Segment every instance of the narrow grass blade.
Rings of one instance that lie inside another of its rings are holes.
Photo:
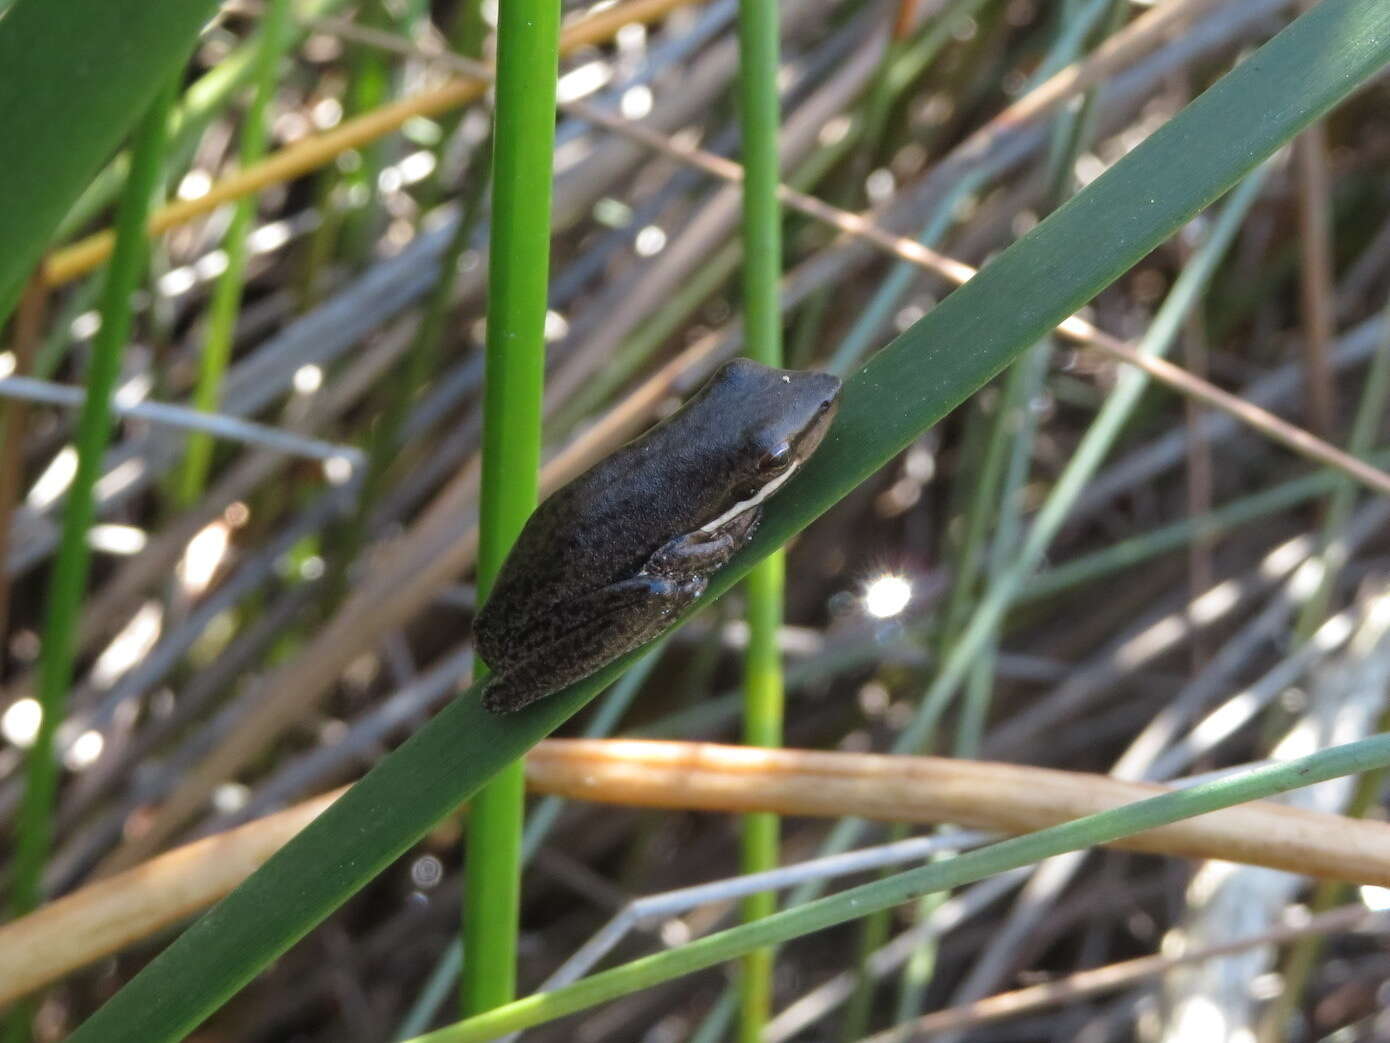
[[[145,221],[164,159],[166,123],[177,89],[172,81],[159,94],[142,121],[133,152],[132,173],[118,214],[116,247],[103,291],[102,327],[93,348],[76,436],[78,461],[65,506],[61,541],[48,586],[37,686],[41,715],[34,741],[27,754],[24,792],[19,810],[8,909],[13,918],[29,912],[40,903],[42,872],[49,856],[54,828],[54,801],[59,779],[55,736],[66,712],[74,665],[77,628],[91,557],[87,534],[94,516],[95,489],[112,429],[111,401],[132,322],[131,297],[143,274],[148,254]],[[11,1016],[10,1039],[28,1038],[28,1004],[21,1004]]]

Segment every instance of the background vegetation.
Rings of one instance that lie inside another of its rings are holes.
[[[0,814],[8,820],[0,975],[9,1039],[226,1039],[493,1039],[522,1026],[553,1039],[1325,1039],[1381,1033],[1390,842],[1381,812],[1390,610],[1385,574],[1390,199],[1385,190],[1390,12],[1374,0],[1165,0],[783,0],[777,26],[765,5],[667,0],[565,5],[519,0],[498,12],[472,0],[242,0],[226,4],[0,3],[0,239],[0,366]],[[668,411],[727,356],[785,360],[848,378],[833,436],[681,628],[654,648],[513,718],[491,718],[477,703],[467,625],[538,480],[541,496]],[[467,837],[456,810],[492,778]]]

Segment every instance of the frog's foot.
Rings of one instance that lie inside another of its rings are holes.
[[[711,573],[723,567],[751,538],[761,516],[761,507],[754,507],[735,518],[717,531],[707,532],[703,529],[671,540],[653,554],[644,567],[644,573],[678,578]]]
[[[655,637],[687,606],[702,594],[707,582],[703,577],[682,581],[644,575],[600,590],[555,610],[550,623],[537,623],[533,630],[529,653],[500,666],[487,682],[481,696],[486,709],[499,714],[514,712],[583,678]],[[562,620],[579,618],[585,621],[563,628]]]

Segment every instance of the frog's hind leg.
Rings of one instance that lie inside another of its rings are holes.
[[[653,576],[640,576],[597,591],[557,609],[550,623],[539,622],[531,629],[526,649],[490,677],[482,693],[484,707],[495,713],[510,713],[585,677],[656,636],[674,616],[702,594],[707,583],[703,577],[682,581]],[[565,618],[584,620],[564,628],[559,621]]]

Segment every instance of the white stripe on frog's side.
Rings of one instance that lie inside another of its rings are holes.
[[[742,514],[757,507],[790,479],[797,469],[800,461],[794,461],[787,470],[763,486],[751,497],[736,504],[713,521],[701,527],[699,531],[710,534],[715,532]]]

